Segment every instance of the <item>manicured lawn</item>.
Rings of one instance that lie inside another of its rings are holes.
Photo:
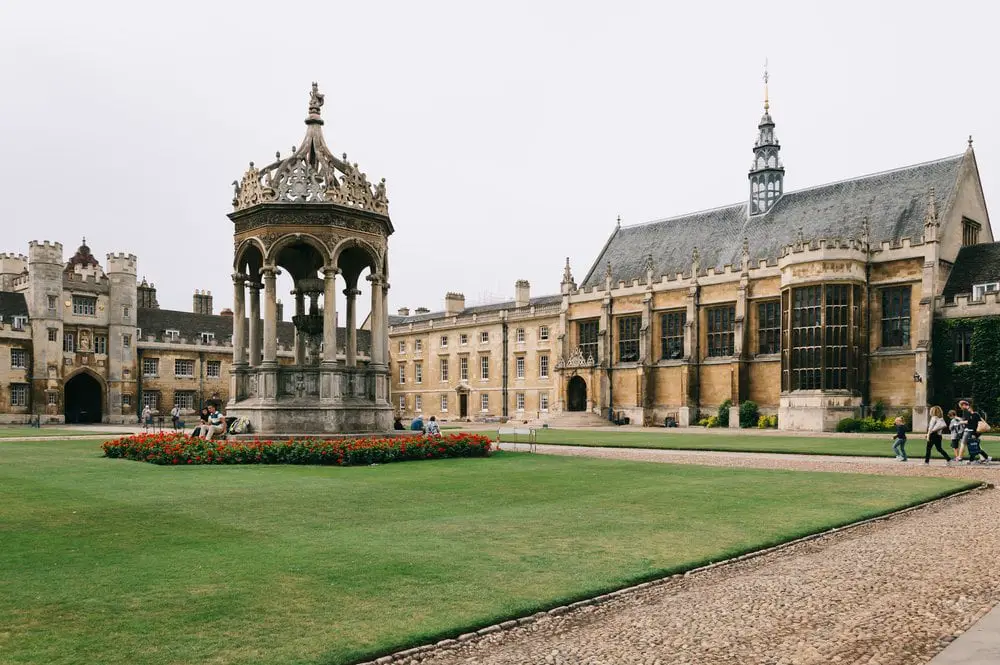
[[[699,467],[504,453],[489,458],[411,462],[365,467],[219,466],[167,467],[102,458],[94,441],[34,442],[0,444],[0,661],[6,664],[348,663],[490,623],[894,509],[967,486],[953,480]]]
[[[120,435],[120,433],[104,432],[93,430],[75,429],[71,427],[56,427],[44,426],[40,428],[35,428],[23,426],[0,426],[0,438],[25,438],[44,437],[67,436],[87,436],[100,437]]]
[[[820,454],[827,455],[893,457],[891,432],[871,438],[844,435],[833,435],[821,437],[799,437],[786,435],[748,434],[744,435],[723,433],[713,435],[710,430],[706,433],[682,433],[663,428],[641,431],[626,431],[571,429],[536,429],[537,443],[586,446],[648,448],[769,453]],[[906,448],[909,457],[923,457],[925,449],[924,435],[920,433],[909,433]],[[525,437],[504,436],[504,441],[524,441]],[[948,454],[953,455],[947,439],[943,445]],[[496,430],[479,432],[496,438]],[[931,455],[941,459],[934,450]],[[989,447],[989,441],[984,441],[984,447]]]

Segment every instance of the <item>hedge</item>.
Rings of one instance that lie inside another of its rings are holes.
[[[459,433],[442,436],[410,436],[394,438],[355,438],[333,439],[305,438],[280,441],[264,440],[242,441],[208,441],[179,432],[133,435],[106,442],[102,445],[105,457],[134,460],[162,465],[207,464],[261,464],[366,465],[412,460],[490,456],[492,445],[490,439],[483,435]]]

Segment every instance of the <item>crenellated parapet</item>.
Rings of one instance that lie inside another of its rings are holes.
[[[950,319],[977,318],[988,316],[1000,316],[1000,293],[989,293],[978,299],[973,299],[971,294],[956,295],[953,299],[947,299],[943,296],[936,296],[935,301],[935,313],[939,318]]]
[[[106,256],[107,264],[107,271],[109,274],[120,273],[135,275],[137,274],[137,259],[136,255],[128,253],[119,252],[117,253],[108,253]]]
[[[62,266],[63,262],[63,246],[61,242],[43,241],[29,241],[29,264],[40,263],[56,264]]]

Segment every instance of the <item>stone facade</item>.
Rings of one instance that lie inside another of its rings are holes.
[[[482,420],[506,417],[515,420],[536,420],[554,412],[557,394],[555,366],[560,307],[560,296],[549,296],[531,299],[529,282],[519,279],[515,285],[515,299],[508,302],[465,308],[463,294],[450,293],[445,296],[445,309],[434,314],[421,309],[412,315],[406,308],[389,318],[392,404],[398,416],[408,418],[420,414],[446,420]]]

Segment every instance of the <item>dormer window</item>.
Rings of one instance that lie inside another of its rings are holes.
[[[22,331],[27,324],[28,317],[19,315],[15,315],[12,320],[12,329],[16,331]]]
[[[992,282],[990,283],[977,284],[973,286],[973,300],[980,301],[984,299],[985,295],[1000,292],[1000,282]]]
[[[180,334],[179,330],[168,329],[164,331],[164,336],[165,340],[176,341],[180,338]]]
[[[214,333],[208,332],[201,332],[201,340],[202,344],[209,344],[214,341],[215,337]]]

